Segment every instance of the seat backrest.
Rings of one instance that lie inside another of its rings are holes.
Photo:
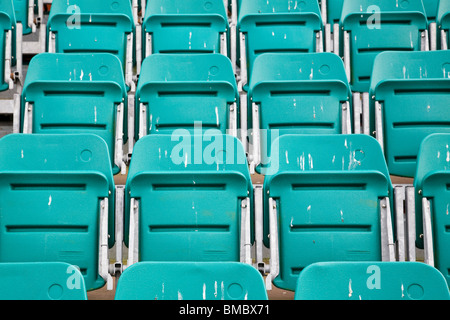
[[[286,134],[335,134],[342,133],[342,104],[349,101],[351,94],[342,60],[337,55],[330,53],[292,53],[280,55],[275,53],[267,53],[259,56],[255,61],[252,78],[249,87],[249,100],[259,105],[259,126],[267,136],[267,143],[261,144],[262,157],[270,156],[270,147],[272,139],[272,131],[277,130],[277,137]],[[262,159],[262,166],[268,162]]]
[[[351,78],[350,83],[354,92],[369,92],[370,78],[373,66],[373,62],[377,54],[384,51],[421,51],[421,31],[427,30],[428,25],[425,11],[421,0],[402,1],[398,5],[396,1],[384,0],[375,2],[370,0],[344,0],[341,19],[341,30],[344,32],[349,32]]]
[[[246,50],[248,65],[248,78],[251,79],[254,61],[257,56],[263,53],[273,52],[280,53],[299,52],[316,52],[316,33],[322,29],[322,21],[318,0],[297,1],[279,0],[272,1],[262,0],[242,0],[238,20],[238,32],[244,33],[246,37]]]
[[[419,262],[324,262],[310,265],[300,273],[295,293],[295,300],[446,300],[450,299],[449,290],[441,273],[436,269],[426,264]]]
[[[220,34],[228,31],[228,20],[224,5],[223,0],[212,0],[208,1],[190,0],[174,0],[170,1],[160,0],[153,0],[148,2],[143,23],[144,33],[150,33],[152,36],[152,53],[220,53]],[[146,48],[145,44],[143,47],[145,53]]]
[[[6,37],[6,32],[11,30],[12,40],[12,56],[15,57],[16,39],[15,33],[16,27],[16,20],[12,0],[0,0],[0,91],[6,91],[9,87],[8,83],[5,80],[5,59]],[[12,60],[15,61],[15,59]]]
[[[429,24],[431,22],[436,22],[437,13],[438,11],[439,2],[444,2],[446,1],[432,0],[422,0]]]
[[[126,269],[119,279],[115,296],[115,300],[268,300],[262,276],[256,269],[249,265],[236,262],[177,262],[139,262]]]
[[[381,260],[380,198],[388,197],[392,188],[387,168],[379,143],[373,138],[367,135],[283,135],[272,145],[272,158],[273,174],[264,178],[264,240],[267,246],[271,246],[268,240],[269,226],[269,197],[275,201],[278,215],[279,250],[280,264],[279,275],[273,281],[277,287],[294,290],[299,272],[311,263],[325,261]]]
[[[432,242],[433,244],[435,265],[444,275],[450,286],[450,277],[448,273],[450,266],[450,256],[447,249],[450,239],[448,235],[449,215],[449,192],[448,187],[450,179],[450,134],[446,134],[432,134],[426,137],[421,144],[418,156],[417,170],[414,182],[414,186],[416,191],[416,242],[419,247],[423,247],[423,237],[420,236],[424,233],[423,221],[422,200],[425,196],[430,202],[430,209],[432,225]]]
[[[83,276],[78,268],[70,264],[59,262],[32,262],[28,263],[0,263],[0,300],[87,300],[87,296],[85,284]]]
[[[450,113],[447,108],[450,97],[450,51],[441,51],[415,52],[383,52],[375,59],[370,92],[370,96],[375,97],[371,101],[371,109],[375,111],[375,101],[382,102],[384,150],[388,165],[391,174],[403,176],[414,177],[416,170],[416,160],[420,144],[425,137],[432,133],[450,133],[448,125],[450,118]]]
[[[229,114],[230,110],[230,105],[236,102],[238,107],[239,96],[236,81],[230,60],[221,54],[154,54],[144,59],[136,93],[136,114],[139,114],[140,102],[148,106],[148,112],[146,112],[147,134],[169,134],[175,130],[182,128],[193,132],[195,123],[200,124],[204,130],[217,129],[226,134],[230,124]],[[136,116],[136,137],[139,131],[139,120]]]
[[[125,242],[128,243],[128,235],[130,212],[129,207],[131,198],[139,199],[139,230],[140,240],[139,245],[140,261],[239,261],[240,247],[239,241],[241,200],[251,196],[253,191],[245,153],[239,140],[233,136],[223,135],[219,132],[191,135],[185,130],[181,130],[181,134],[176,132],[171,135],[148,135],[140,139],[135,145],[127,179],[125,193]]]
[[[30,34],[32,31],[31,27],[28,24],[28,5],[29,1],[25,0],[13,0],[14,10],[15,12],[16,22],[21,23],[22,23],[23,27],[23,34]]]
[[[98,273],[99,227],[100,200],[108,197],[108,220],[109,244],[111,248],[114,243],[114,183],[106,143],[96,135],[51,135],[29,134],[10,134],[0,139],[0,195],[2,210],[0,234],[0,262],[44,262],[63,261],[78,266],[83,274],[88,290],[101,287],[105,283]]]
[[[87,54],[65,54],[45,53],[35,56],[30,63],[22,94],[22,130],[23,128],[26,102],[33,104],[32,132],[45,134],[52,133],[62,134],[71,133],[90,133],[97,134],[105,140],[108,146],[111,162],[114,167],[114,174],[120,170],[114,163],[116,121],[117,106],[123,102],[125,115],[127,114],[127,93],[120,61],[114,55],[105,53]],[[124,116],[124,129],[128,122]]]
[[[332,24],[339,24],[342,12],[342,8],[344,0],[327,0],[327,23]]]
[[[117,56],[125,69],[126,63],[127,34],[133,33],[135,29],[130,0],[105,0],[101,1],[81,0],[53,0],[51,9],[48,20],[47,27],[48,32],[52,32],[56,35],[55,44],[55,52],[60,53],[94,53],[102,52],[111,53]]]

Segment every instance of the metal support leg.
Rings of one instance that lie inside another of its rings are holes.
[[[24,113],[23,134],[30,134],[32,133],[33,111],[33,105],[30,103],[26,102],[24,112]]]
[[[100,219],[99,242],[99,273],[102,278],[106,281],[108,291],[113,290],[113,280],[109,272],[108,242],[108,199],[104,198],[100,203]]]
[[[429,26],[430,47],[430,51],[436,51],[437,49],[437,26],[436,22],[432,22]]]
[[[127,162],[129,162],[130,161],[134,146],[135,140],[135,93],[130,92],[128,95],[128,106],[127,110],[128,114],[127,120],[128,132],[128,149]]]
[[[392,222],[389,197],[388,199],[387,197],[380,200],[380,204],[381,236],[382,261],[395,261],[395,245],[393,237]]]
[[[351,69],[350,64],[351,66],[350,55],[350,36],[348,32],[344,32],[344,40],[343,38],[344,44],[344,63],[345,69],[347,76],[348,81],[351,82]]]
[[[376,132],[376,138],[380,144],[381,147],[384,152],[384,140],[383,127],[382,110],[382,106],[380,102],[376,101],[375,104],[375,112]]]
[[[21,106],[20,102],[21,98],[19,93],[15,94],[14,95],[14,101],[13,120],[13,133],[20,133],[20,126],[21,118],[20,120],[21,114]]]
[[[361,122],[362,108],[361,97],[359,92],[355,92],[352,94],[353,98],[353,102],[354,122],[354,130],[355,134],[359,134],[363,131],[361,129],[362,127]]]
[[[124,104],[122,103],[117,106],[116,127],[115,150],[115,164],[120,168],[121,172],[121,174],[125,175],[126,173],[126,164],[124,163],[123,156],[123,134],[124,112]]]
[[[255,103],[252,103],[252,121],[253,125],[252,130],[252,161],[250,164],[250,169],[251,173],[254,173],[255,168],[260,164],[261,160],[261,151],[260,126],[259,109],[259,105]]]
[[[362,103],[362,108],[363,128],[363,133],[367,135],[370,135],[370,108],[369,93],[367,92],[365,92],[361,95],[363,96]]]
[[[278,236],[278,220],[277,205],[275,199],[269,198],[269,221],[270,235],[269,233],[270,239],[270,272],[266,278],[266,286],[267,290],[272,290],[272,281],[278,276],[279,272],[279,259]]]
[[[133,198],[132,197],[130,204],[130,218],[129,241],[128,254],[127,267],[128,267],[135,263],[139,261],[139,201]]]
[[[424,30],[426,31],[421,32],[421,51],[428,51],[430,50],[430,46],[428,34],[428,30]]]
[[[142,103],[140,104],[139,113],[139,137],[140,138],[144,137],[147,133],[148,129],[147,128],[147,108],[145,104]]]
[[[340,56],[340,28],[338,23],[335,23],[333,26],[333,51],[336,55]]]
[[[14,88],[14,82],[11,76],[12,72],[12,40],[13,42],[12,36],[12,32],[13,31],[9,30],[6,33],[6,37],[5,41],[6,45],[5,50],[4,73],[4,75],[3,75],[5,83],[8,83],[10,91]]]
[[[404,207],[405,200],[405,186],[397,186],[394,188],[395,206],[395,213],[397,246],[397,261],[405,261],[405,228],[404,224],[405,206]]]
[[[135,91],[135,85],[133,81],[133,37],[134,39],[133,33],[131,33],[127,35],[127,43],[126,56],[125,77],[126,84],[131,88],[131,91]]]
[[[124,193],[125,187],[122,185],[117,185],[115,192],[115,234],[116,246],[115,244],[116,259],[113,270],[112,274],[122,273],[123,269],[123,246],[124,224]]]
[[[255,223],[254,221],[255,227],[255,254],[256,268],[264,275],[266,271],[265,268],[265,264],[263,261],[263,203],[264,199],[263,194],[263,185],[254,185],[254,207]]]
[[[153,53],[152,40],[152,35],[148,33],[145,33],[145,57],[147,57]]]
[[[345,134],[351,134],[352,130],[351,129],[351,122],[350,107],[350,103],[347,101],[342,104],[342,133]]]
[[[221,33],[220,36],[220,53],[223,55],[228,57],[228,51],[227,34],[225,33]]]
[[[136,30],[136,56],[136,78],[138,78],[140,74],[141,70],[142,58],[142,27],[139,23],[135,26]]]
[[[238,104],[234,103],[229,106],[230,110],[229,115],[229,134],[235,137],[238,137],[237,128],[238,127],[237,122],[237,105]]]
[[[424,262],[429,265],[434,266],[434,258],[433,241],[433,237],[431,221],[431,213],[430,202],[425,196],[422,200],[423,225],[423,229],[424,251]]]
[[[415,188],[412,186],[408,186],[404,189],[406,189],[406,226],[407,224],[406,233],[407,257],[409,261],[416,261],[416,248],[415,244],[416,238],[416,230],[415,207]]]
[[[250,232],[251,228],[250,219],[250,200],[251,199],[247,198],[241,201],[241,237],[240,244],[241,242],[240,257],[240,262],[247,264],[252,265],[251,250],[251,241]]]
[[[441,30],[441,50],[448,50],[448,49],[447,32],[445,30]]]

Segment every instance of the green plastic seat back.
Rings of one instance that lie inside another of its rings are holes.
[[[230,124],[229,114],[230,110],[230,105],[236,102],[238,107],[238,91],[236,81],[230,60],[221,54],[155,54],[146,58],[142,65],[142,70],[136,93],[136,114],[139,114],[139,104],[143,103],[148,106],[147,119],[147,134],[169,134],[173,131],[182,128],[193,132],[196,121],[201,124],[203,130],[216,129],[225,134]],[[139,129],[139,119],[136,119],[136,135]]]
[[[143,24],[144,32],[152,34],[152,49],[153,53],[220,53],[220,34],[228,31],[228,20],[224,5],[223,0],[174,0],[170,1],[162,0],[153,0],[148,2]],[[143,48],[145,52],[145,46]]]
[[[429,23],[434,22],[436,22],[436,20],[439,4],[440,1],[438,0],[422,0],[427,17],[427,19]],[[444,2],[446,1],[442,1],[440,2]]]
[[[13,4],[11,0],[0,0],[0,74],[2,75],[0,78],[0,92],[8,89],[9,87],[8,83],[6,83],[3,75],[5,74],[5,58],[6,36],[6,32],[11,29],[12,33],[12,56],[15,57],[15,51],[16,43],[15,38],[16,22]],[[13,62],[16,60],[14,58]]]
[[[130,1],[128,0],[105,0],[101,1],[81,0],[55,0],[52,4],[47,26],[47,30],[52,32],[56,35],[55,44],[55,52],[60,53],[96,53],[100,52],[109,53],[116,55],[122,63],[122,67],[125,68],[126,62],[127,35],[134,32],[134,23]]]
[[[371,96],[375,97],[371,102],[374,111],[374,101],[382,102],[383,122],[384,150],[388,165],[391,174],[403,176],[414,177],[416,170],[416,159],[420,144],[427,135],[434,133],[450,133],[449,123],[450,115],[448,104],[450,97],[450,51],[441,51],[417,52],[384,52],[375,59],[371,87]]]
[[[0,300],[87,300],[87,296],[85,284],[83,276],[76,267],[66,263],[58,262],[34,262],[29,263],[0,263]]]
[[[421,0],[404,1],[397,5],[397,1],[385,0],[375,2],[370,0],[344,0],[341,21],[341,30],[349,32],[350,44],[350,55],[351,77],[350,83],[354,92],[369,92],[370,80],[373,66],[373,62],[377,54],[384,51],[421,51],[421,31],[426,30],[428,25],[425,11]]]
[[[124,271],[118,282],[115,298],[117,300],[268,300],[262,276],[256,269],[249,265],[237,262],[178,262],[139,262],[132,265]]]
[[[114,173],[119,173],[119,168],[114,163],[116,116],[117,107],[120,103],[124,103],[124,114],[127,115],[127,93],[120,61],[114,55],[102,53],[90,54],[61,54],[43,53],[33,58],[30,63],[27,74],[22,95],[22,128],[25,106],[25,102],[33,103],[33,119],[32,132],[45,134],[92,133],[101,136],[107,143],[111,162],[114,167]],[[124,123],[125,129],[127,121],[125,116]]]
[[[79,267],[83,275],[88,290],[103,286],[104,282],[98,273],[99,227],[100,199],[109,197],[109,243],[111,248],[114,243],[114,183],[108,156],[107,146],[103,140],[95,135],[65,135],[11,134],[0,139],[0,195],[2,210],[0,222],[0,262],[50,262],[57,261],[70,263]]]
[[[418,159],[417,171],[414,183],[416,194],[416,232],[417,238],[416,242],[419,247],[423,247],[423,238],[419,236],[423,233],[422,197],[426,197],[430,202],[431,220],[432,221],[433,245],[435,261],[435,265],[444,275],[450,286],[450,277],[448,271],[450,268],[450,255],[447,250],[450,240],[448,232],[450,223],[448,212],[450,194],[448,188],[450,177],[450,134],[432,134],[423,140],[420,149]]]
[[[438,33],[440,29],[441,30],[445,30],[446,32],[447,40],[447,44],[449,44],[450,42],[450,5],[449,1],[445,1],[443,0],[439,2],[437,17]],[[438,34],[438,48],[441,48],[441,34]]]
[[[248,72],[248,78],[251,79],[254,61],[257,56],[263,53],[273,52],[278,53],[290,53],[294,52],[301,53],[310,53],[316,51],[316,32],[320,31],[322,27],[322,22],[319,5],[317,0],[310,0],[298,2],[287,0],[276,0],[272,1],[262,0],[242,0],[238,20],[238,30],[246,35],[246,48]]]
[[[327,23],[331,24],[331,25],[335,24],[339,24],[341,17],[343,4],[344,0],[330,0],[332,1],[327,1]]]
[[[23,34],[30,34],[32,31],[31,27],[29,27],[28,22],[28,0],[13,0],[14,10],[15,12],[16,22],[21,23],[23,27]]]
[[[268,53],[259,56],[255,61],[252,78],[249,87],[249,97],[252,102],[259,104],[259,119],[260,127],[268,135],[262,135],[261,153],[263,166],[267,162],[263,157],[270,156],[270,144],[276,137],[285,134],[337,134],[342,132],[342,103],[348,101],[351,94],[342,60],[337,55],[330,53],[294,53],[281,55],[274,53]]]
[[[441,273],[436,269],[426,264],[419,262],[375,262],[326,262],[313,264],[304,269],[299,276],[294,299],[299,300],[449,300],[450,296],[446,283]]]
[[[273,280],[276,287],[295,290],[297,278],[302,269],[312,263],[324,261],[345,261],[366,260],[381,261],[380,199],[388,196],[392,187],[387,169],[379,143],[373,138],[367,135],[282,135],[272,148],[272,164],[274,172],[265,178],[264,185],[264,230],[264,239],[266,246],[271,246],[268,240],[269,226],[269,197],[276,201],[278,212],[278,222],[280,269],[278,277]]]
[[[139,199],[139,245],[140,261],[239,261],[240,245],[240,218],[241,200],[251,196],[253,191],[245,154],[241,143],[237,138],[221,134],[221,132],[192,135],[182,129],[180,134],[176,132],[172,135],[148,135],[138,140],[133,151],[125,192],[125,243],[128,239],[130,198]]]

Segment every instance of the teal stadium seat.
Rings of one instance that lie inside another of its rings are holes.
[[[416,243],[419,248],[424,248],[425,262],[434,266],[441,271],[450,286],[450,276],[448,271],[450,268],[450,255],[448,251],[450,240],[448,231],[450,223],[449,213],[449,191],[448,187],[449,183],[450,157],[449,144],[450,146],[450,134],[432,134],[423,140],[419,152],[418,159],[417,172],[415,176],[414,185],[416,192]]]
[[[139,262],[126,269],[119,279],[115,296],[115,300],[268,300],[267,294],[261,274],[250,265],[237,262]]]
[[[249,101],[252,101],[252,113],[253,147],[261,151],[253,153],[253,160],[256,165],[261,162],[261,167],[256,169],[259,171],[267,164],[270,153],[270,145],[277,137],[286,134],[330,134],[351,133],[351,93],[342,60],[336,55],[331,53],[287,53],[282,55],[275,53],[266,53],[257,57],[254,64],[253,75],[249,87]],[[258,136],[258,129],[262,129]]]
[[[249,152],[247,132],[251,127],[251,104],[247,94],[253,71],[253,67],[256,57],[264,53],[276,53],[281,54],[323,52],[322,21],[318,0],[310,0],[297,2],[289,0],[241,0],[236,30],[236,48],[237,54],[236,69],[240,68],[238,74],[238,86],[240,93],[240,98],[242,139],[245,150]]]
[[[253,190],[245,153],[238,139],[228,135],[222,135],[220,131],[212,129],[204,134],[191,135],[187,130],[182,129],[170,135],[148,135],[142,138],[136,143],[130,165],[125,191],[125,206],[124,239],[129,252],[128,265],[141,261],[238,261],[250,263],[250,247],[252,239],[252,216]]]
[[[394,261],[393,237],[390,198],[392,187],[387,167],[380,146],[374,138],[366,135],[281,135],[272,147],[271,173],[264,178],[264,244],[270,248],[270,274],[266,277],[279,288],[295,291],[298,276],[302,270],[312,263],[328,261]]]
[[[450,38],[450,2],[446,0],[441,0],[439,3],[437,18],[437,23],[439,31],[440,29],[440,33],[438,36],[438,48],[444,50],[448,50],[449,46]]]
[[[116,55],[119,59],[122,65],[127,85],[132,88],[132,69],[134,62],[135,54],[134,50],[135,36],[135,27],[130,0],[105,0],[101,1],[83,0],[53,0],[52,5],[47,24],[47,52],[66,53],[110,53]]]
[[[65,262],[79,267],[84,279],[87,290],[101,288],[108,280],[108,288],[111,283],[111,277],[108,273],[109,262],[107,248],[114,246],[114,182],[106,143],[96,135],[68,135],[10,134],[0,139],[0,197],[1,201],[0,236],[0,262]]]
[[[355,124],[355,133],[371,134],[374,130],[374,119],[370,119],[369,102],[369,91],[374,59],[382,51],[426,51],[429,46],[427,28],[428,28],[427,17],[421,0],[401,1],[385,0],[381,1],[365,0],[344,0],[341,21],[341,36],[343,43],[343,49],[341,53],[344,59],[348,77],[354,96]]]
[[[197,126],[201,126],[203,130],[217,129],[224,134],[229,133],[237,136],[239,98],[237,86],[230,60],[221,54],[154,54],[145,59],[142,66],[142,73],[139,80],[136,93],[136,111],[135,134],[140,138],[148,134],[169,134],[178,129],[185,129],[193,133]]]
[[[127,93],[120,62],[114,55],[105,53],[87,54],[68,54],[44,53],[34,57],[30,63],[22,94],[22,133],[55,133],[59,134],[74,133],[92,133],[101,136],[107,143],[109,149],[110,161],[113,165],[115,174],[126,169],[123,159],[122,145],[126,138],[124,134],[127,123]]]
[[[302,52],[304,53],[319,52],[323,51],[323,39],[317,36],[318,33],[321,37],[322,23],[319,5],[317,0],[310,0],[297,2],[289,0],[242,0],[239,11],[238,24],[240,56],[241,72],[241,80],[245,86],[251,79],[254,61],[258,55],[269,52],[282,53]],[[245,76],[242,74],[246,72]]]
[[[448,109],[450,82],[450,51],[438,51],[424,52],[383,52],[375,59],[370,92],[372,113],[376,121],[376,134],[377,138],[383,146],[390,174],[410,177],[414,177],[416,170],[416,160],[420,144],[427,135],[434,133],[450,133],[448,125],[450,121],[450,113]]]
[[[310,265],[302,271],[299,277],[294,298],[296,300],[449,300],[450,296],[448,288],[442,274],[436,269],[420,262],[324,262]]]
[[[60,262],[32,262],[28,263],[0,263],[0,300],[87,300],[87,296],[85,284],[83,276],[78,268],[69,264]]]
[[[221,53],[228,57],[229,38],[228,33],[229,29],[227,13],[226,13],[223,0],[211,0],[207,1],[199,0],[174,0],[170,1],[160,0],[152,0],[147,3],[143,25],[144,43],[143,47],[144,57],[154,53]]]
[[[16,60],[14,59],[16,50],[16,20],[12,0],[1,0],[0,3],[0,74],[0,91],[4,91],[9,89],[13,89],[14,84],[11,78],[11,69]]]

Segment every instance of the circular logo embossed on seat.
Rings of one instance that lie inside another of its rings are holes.
[[[86,149],[82,151],[80,157],[83,162],[87,162],[91,161],[92,157],[92,152],[90,150]]]
[[[48,295],[50,299],[55,300],[57,300],[61,298],[63,294],[63,288],[58,284],[53,284],[53,285],[49,287],[48,291]]]
[[[228,295],[233,299],[237,299],[242,298],[243,293],[244,291],[241,285],[237,283],[233,283],[229,285],[227,291]]]
[[[424,290],[423,287],[418,284],[411,284],[407,289],[407,293],[410,298],[416,300],[418,300],[422,298],[424,294]]]

